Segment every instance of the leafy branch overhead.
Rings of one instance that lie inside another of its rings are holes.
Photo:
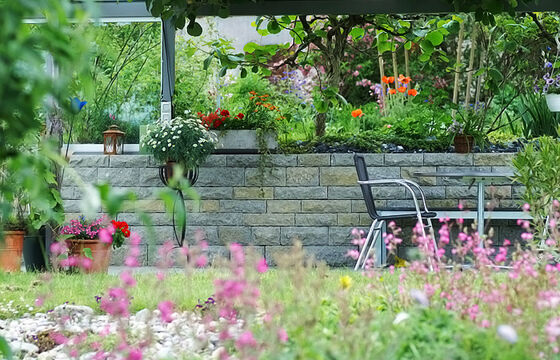
[[[200,13],[201,8],[204,8],[216,15],[224,18],[230,16],[230,0],[145,0],[147,8],[154,17],[160,17],[163,19],[170,19],[177,29],[181,29],[187,26],[187,32],[192,36],[200,36],[203,30],[200,24],[196,22],[196,18]],[[505,12],[513,14],[520,4],[527,4],[534,3],[536,0],[439,0],[453,6],[456,12],[473,12],[477,21],[481,21],[485,24],[495,24],[494,14]],[[256,3],[263,2],[263,0],[237,0],[237,2]],[[343,13],[343,5],[340,13]]]

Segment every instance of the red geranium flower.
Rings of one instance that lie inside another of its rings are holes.
[[[224,109],[225,110],[221,110],[220,115],[221,115],[225,117],[229,117],[230,115],[229,111]]]

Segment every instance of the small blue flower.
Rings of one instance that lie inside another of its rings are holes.
[[[75,97],[71,100],[71,109],[74,114],[78,114],[87,103],[87,101],[81,101],[79,98]]]
[[[554,65],[550,62],[548,60],[545,64],[545,68],[552,68],[553,66]]]

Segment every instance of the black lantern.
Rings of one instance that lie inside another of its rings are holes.
[[[124,137],[125,133],[119,130],[117,125],[111,125],[107,131],[103,132],[104,138],[104,154],[113,155],[122,155],[124,148]]]

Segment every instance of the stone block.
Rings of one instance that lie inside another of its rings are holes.
[[[218,226],[218,235],[219,239],[223,244],[234,243],[238,243],[242,245],[250,245],[252,240],[251,228],[244,226]]]
[[[224,243],[219,239],[218,234],[218,226],[187,226],[186,233],[186,241],[191,245],[196,243],[201,240],[206,240],[209,245],[224,245]]]
[[[327,187],[275,187],[274,190],[274,199],[327,199]]]
[[[261,155],[249,154],[236,154],[234,155],[221,155],[226,158],[227,167],[253,168],[258,167],[260,161]]]
[[[128,223],[130,227],[140,226],[144,226],[150,224],[153,226],[170,226],[172,223],[171,215],[166,213],[156,213],[146,214],[146,217],[140,217],[138,214],[129,212],[122,212],[118,214],[117,219],[119,221],[124,221]],[[187,213],[187,218],[189,215]]]
[[[358,213],[340,213],[342,214],[338,214],[338,217],[337,222],[339,226],[358,226],[360,223],[360,214]]]
[[[502,209],[512,210],[516,210],[520,211],[521,210],[522,202],[519,200],[500,200],[499,203],[499,208]]]
[[[393,179],[400,179],[400,174],[401,172],[399,167],[368,167],[368,173],[370,180]]]
[[[353,154],[349,153],[333,153],[335,154],[331,154],[331,166],[354,166],[354,163]],[[379,155],[383,156],[382,154]]]
[[[496,166],[511,166],[515,153],[475,153],[474,156],[474,166],[485,166],[489,165]]]
[[[443,186],[423,186],[421,187],[426,197],[426,199],[445,199],[446,195],[445,187]],[[412,199],[412,196],[409,191],[405,191],[405,198],[408,199]],[[421,204],[421,198],[420,194],[416,191],[415,193],[418,200]]]
[[[294,225],[295,221],[294,218],[294,214],[243,214],[242,220],[244,225],[253,226],[287,226]],[[237,215],[242,215],[240,214],[234,214]]]
[[[362,199],[363,197],[360,187],[356,185],[352,186],[329,186],[327,193],[329,199]]]
[[[364,200],[352,200],[352,207],[351,209],[352,213],[362,213],[367,212],[367,210],[366,205]],[[376,206],[378,205],[378,202],[375,202]]]
[[[226,156],[222,155],[216,155],[214,154],[209,156],[206,160],[201,166],[202,167],[226,167],[227,165],[226,160]]]
[[[401,167],[401,178],[411,180],[423,186],[424,185],[432,186],[436,185],[436,181],[437,181],[436,177],[418,177],[413,174],[416,172],[435,172],[437,167],[430,167],[418,166],[416,167]]]
[[[63,207],[65,212],[70,213],[81,213],[83,212],[82,205],[82,201],[80,200],[64,200],[63,198]],[[96,208],[91,210],[96,211],[100,211],[100,207]]]
[[[360,214],[360,221],[359,226],[365,227],[369,228],[372,224],[373,220],[369,216],[368,214]]]
[[[304,251],[307,255],[312,257],[317,261],[324,262],[328,265],[332,267],[346,267],[353,266],[355,261],[349,257],[345,256],[347,252],[351,247],[349,246],[304,246]]]
[[[389,153],[385,155],[385,161],[384,166],[395,166],[399,167],[406,166],[423,166],[423,153],[411,153],[403,154],[393,153]]]
[[[76,187],[72,186],[64,186],[66,187],[62,187],[60,191],[60,195],[63,200],[75,200],[80,199],[80,194]]]
[[[353,237],[351,233],[354,228],[357,228],[358,224],[357,222],[354,227],[333,227],[329,228],[329,245],[344,245],[350,248],[354,245],[351,244]],[[366,235],[363,236],[366,237]],[[366,233],[367,235],[367,230]]]
[[[281,227],[281,244],[286,246],[290,246],[294,244],[294,242],[298,241],[305,245],[328,245],[328,227]]]
[[[117,249],[113,249],[110,262],[110,266],[125,266],[124,261],[127,256],[130,249],[129,245],[124,245]],[[148,255],[147,257],[148,249],[148,245],[139,245],[140,255],[139,253],[138,259],[140,266],[146,266],[148,263]]]
[[[344,186],[357,185],[357,177],[356,173],[355,168],[351,167],[321,167],[320,170],[320,186]]]
[[[427,166],[473,166],[473,154],[442,153],[424,153],[424,165]]]
[[[468,186],[447,186],[446,189],[446,198],[451,199],[463,199],[476,198],[477,196],[477,187],[475,186],[470,187]]]
[[[79,155],[75,154],[70,157],[69,161],[69,165],[73,168],[88,168],[109,167],[109,155]]]
[[[136,199],[140,200],[155,199],[159,198],[158,193],[163,188],[163,184],[159,187],[154,186],[152,187],[143,187],[139,186],[131,187],[122,186],[118,187],[113,187],[113,191],[126,192],[131,191],[136,197]]]
[[[319,168],[315,167],[291,167],[286,169],[286,186],[315,186],[319,185]]]
[[[313,167],[326,166],[330,166],[330,154],[300,154],[296,157],[298,157],[298,166],[308,166]]]
[[[485,189],[485,199],[511,199],[512,197],[512,187],[510,186],[486,186]]]
[[[430,199],[432,200],[427,200],[427,205],[429,210],[446,209],[451,209],[453,210],[458,209],[459,201],[459,199]]]
[[[245,184],[248,186],[286,186],[286,168],[265,168],[261,173],[261,170],[256,168],[246,168],[245,171]]]
[[[267,213],[297,213],[301,212],[301,200],[267,200]]]
[[[148,167],[149,161],[149,155],[113,155],[109,157],[109,166],[113,168],[144,168]]]
[[[193,189],[195,190],[202,200],[210,199],[215,200],[225,200],[232,199],[234,191],[232,187],[205,187],[195,186]]]
[[[245,186],[244,179],[244,173],[245,169],[241,168],[225,168],[220,167],[216,168],[201,168],[199,171],[199,177],[196,185],[200,187],[208,186],[209,187],[218,187],[241,186]]]
[[[266,212],[266,204],[265,200],[220,200],[220,212],[247,213],[252,213],[257,214]]]
[[[522,186],[512,186],[512,198],[515,199],[522,199],[526,190],[526,187],[521,185]]]
[[[67,168],[62,183],[62,187],[69,186],[76,186],[82,184],[76,179],[81,179],[82,182],[87,183],[97,183],[98,173],[98,168],[78,168],[80,169]]]
[[[151,244],[160,245],[168,241],[172,241],[175,245],[176,241],[174,235],[173,227],[171,221],[167,225],[161,226],[151,226],[153,227],[144,226],[130,225],[130,229],[138,234],[142,240],[141,244]]]
[[[280,234],[281,232],[280,227],[251,227],[252,237],[252,243],[255,245],[280,245]]]
[[[233,199],[273,199],[273,187],[234,187],[233,190]]]
[[[337,214],[295,214],[295,224],[298,226],[336,226],[338,221],[337,220]]]
[[[139,181],[140,177],[140,173],[145,172],[153,169],[126,168],[98,168],[98,182],[107,182],[114,186],[149,186]]]
[[[192,226],[219,225],[225,225],[238,226],[243,224],[243,215],[238,213],[194,213],[189,215],[186,223]]]
[[[133,182],[128,184],[128,186],[153,187],[158,187],[156,186],[162,187],[164,186],[159,176],[159,168],[146,168],[144,169],[139,169],[138,177]],[[121,186],[127,186],[126,184]],[[113,169],[116,170],[118,169]]]
[[[200,211],[203,212],[219,212],[220,210],[220,201],[218,200],[201,200],[200,203]]]
[[[150,213],[163,212],[165,211],[165,206],[163,200],[151,199],[149,200],[124,201],[120,211],[127,212],[141,211]]]
[[[298,155],[282,154],[272,154],[274,155],[270,155],[270,159],[269,159],[273,166],[284,167],[288,167],[297,166],[297,159]]]
[[[302,212],[307,213],[330,213],[347,212],[351,212],[351,200],[302,200]]]

